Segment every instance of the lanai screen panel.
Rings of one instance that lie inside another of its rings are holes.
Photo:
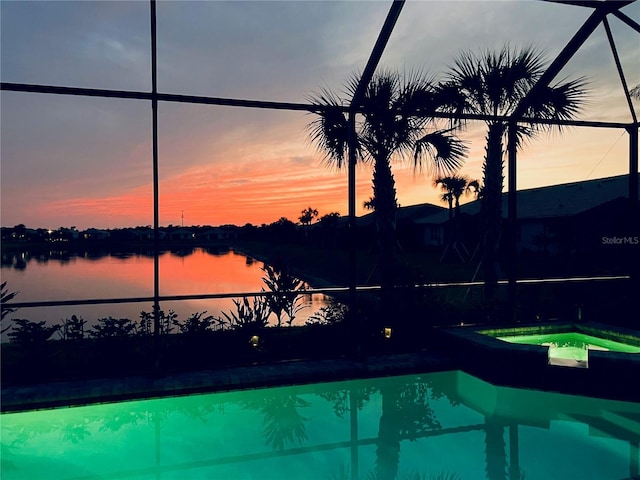
[[[507,45],[513,48],[533,46],[543,52],[547,66],[553,61],[592,13],[593,9],[549,2],[492,2],[488,1],[438,2],[409,2],[405,5],[379,65],[406,70],[423,69],[438,79],[444,78],[457,57],[464,51],[480,55],[487,51],[496,51]],[[561,133],[543,134],[526,143],[518,153],[518,189],[593,179],[625,174],[629,171],[629,136],[621,129],[567,127]],[[632,119],[604,27],[600,24],[554,81],[582,77],[586,78],[588,93],[587,102],[578,118],[584,120],[629,123]],[[611,14],[609,22],[629,89],[640,83],[640,63],[638,53],[638,32]],[[486,142],[486,127],[484,123],[470,121],[461,136],[468,141],[469,155],[461,172],[472,178],[481,178]],[[400,204],[405,205],[419,203],[416,188],[406,181],[408,186],[399,190]],[[430,187],[428,181],[422,181],[425,202],[439,203],[436,189]],[[636,22],[640,22],[640,8],[636,2],[620,10]],[[397,167],[399,182],[403,182],[403,169]],[[637,112],[640,103],[636,99],[633,104]],[[462,201],[473,200],[470,196]]]
[[[1,8],[2,67],[1,72],[2,82],[9,82],[120,90],[147,90],[151,89],[150,27],[148,2],[132,1],[59,2],[38,1],[34,2],[3,2]]]

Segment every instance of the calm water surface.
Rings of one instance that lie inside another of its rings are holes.
[[[138,297],[153,296],[154,266],[153,256],[141,254],[116,254],[60,256],[31,256],[26,252],[15,255],[3,254],[1,274],[3,282],[7,281],[8,290],[20,292],[15,301],[77,300],[82,299]],[[159,258],[160,292],[161,296],[226,293],[259,292],[264,285],[262,281],[264,263],[231,250],[221,250],[197,248],[184,251],[164,251]],[[96,319],[110,316],[138,320],[141,311],[152,312],[152,303],[99,305],[68,307],[23,308],[12,314],[10,318],[25,318],[35,321],[45,320],[52,324],[73,315],[82,316],[91,326]],[[232,299],[162,302],[160,306],[164,311],[174,310],[182,321],[195,312],[207,311],[209,315],[218,316],[235,308]],[[305,307],[297,316],[294,324],[303,324],[307,317],[328,303],[328,298],[322,295],[305,295],[303,299]]]
[[[455,371],[438,373],[138,401],[1,415],[2,480],[77,479],[143,479],[378,480],[568,480],[617,480],[639,477],[640,404],[491,386],[464,373]]]

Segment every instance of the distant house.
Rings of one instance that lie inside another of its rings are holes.
[[[422,243],[422,226],[416,225],[416,220],[440,213],[444,212],[445,216],[449,214],[446,208],[428,203],[403,207],[399,207],[396,212],[396,230],[399,243],[404,247],[414,246],[419,247]],[[375,238],[375,212],[371,212],[356,219],[356,225],[359,231],[358,235],[359,237],[358,243],[363,245]],[[348,217],[341,217],[339,225],[347,227],[348,223]]]
[[[449,212],[447,208],[432,214],[415,220],[416,225],[418,225],[422,234],[422,245],[428,247],[443,247],[450,241],[449,237],[451,230]],[[461,206],[458,213],[459,236],[458,240],[469,246],[478,242],[480,204],[478,200]]]
[[[89,240],[105,240],[110,238],[110,231],[93,228],[91,228],[84,231],[83,234],[84,239]]]
[[[179,228],[168,233],[169,240],[174,241],[189,241],[195,239],[195,234],[190,230],[183,228]]]
[[[154,230],[149,227],[137,227],[134,229],[128,229],[130,234],[135,241],[152,241],[154,238]],[[158,233],[159,237],[159,240],[164,240],[168,234],[163,230],[159,229]]]
[[[624,235],[634,223],[634,219],[630,219],[626,206],[628,205],[628,175],[614,177],[522,190],[517,192],[517,216],[518,220],[517,243],[519,252],[555,253],[588,250],[601,243],[604,235]],[[423,246],[445,246],[447,242],[446,233],[449,219],[448,212],[444,211],[417,219],[416,223],[422,227]],[[472,237],[477,244],[477,232],[471,232],[470,228],[479,229],[480,200],[476,200],[460,207],[462,242]],[[507,194],[503,193],[502,211],[505,220],[508,214]],[[635,218],[635,225],[640,221]]]
[[[418,219],[442,212],[449,212],[446,208],[428,203],[421,204],[397,208],[396,213],[396,222],[399,224],[411,223]],[[375,213],[372,212],[357,218],[356,225],[359,227],[375,226]],[[341,217],[346,224],[347,221],[347,217]]]
[[[228,241],[233,240],[237,238],[237,232],[229,228],[217,227],[212,228],[198,234],[197,237],[200,240],[209,242],[213,242]]]
[[[135,240],[139,241],[152,240],[153,238],[153,230],[154,229],[141,227],[141,228],[132,229],[131,232]]]
[[[69,228],[61,227],[56,230],[51,230],[48,234],[49,240],[56,242],[64,242],[75,241],[79,239],[82,233],[74,227]]]

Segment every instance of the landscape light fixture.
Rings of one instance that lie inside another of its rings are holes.
[[[385,327],[383,331],[384,336],[386,339],[390,339],[392,334],[392,330],[391,327]]]
[[[250,339],[249,343],[255,348],[257,348],[259,344],[259,336],[257,335],[253,335]]]

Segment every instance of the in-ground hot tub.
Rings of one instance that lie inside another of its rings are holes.
[[[478,333],[486,334],[505,342],[528,345],[538,345],[547,347],[549,364],[556,365],[580,367],[588,368],[589,353],[593,351],[631,353],[640,353],[640,345],[634,345],[636,339],[614,332],[610,332],[594,329],[587,329],[588,333],[583,333],[578,326],[573,331],[561,331],[549,333],[538,333],[533,326],[534,333],[525,333],[520,329],[510,329],[479,331]]]
[[[460,358],[463,369],[486,380],[505,385],[537,388],[636,401],[640,401],[640,389],[636,388],[636,379],[640,377],[640,332],[593,322],[559,322],[498,327],[470,326],[443,329],[443,338],[455,356]]]

